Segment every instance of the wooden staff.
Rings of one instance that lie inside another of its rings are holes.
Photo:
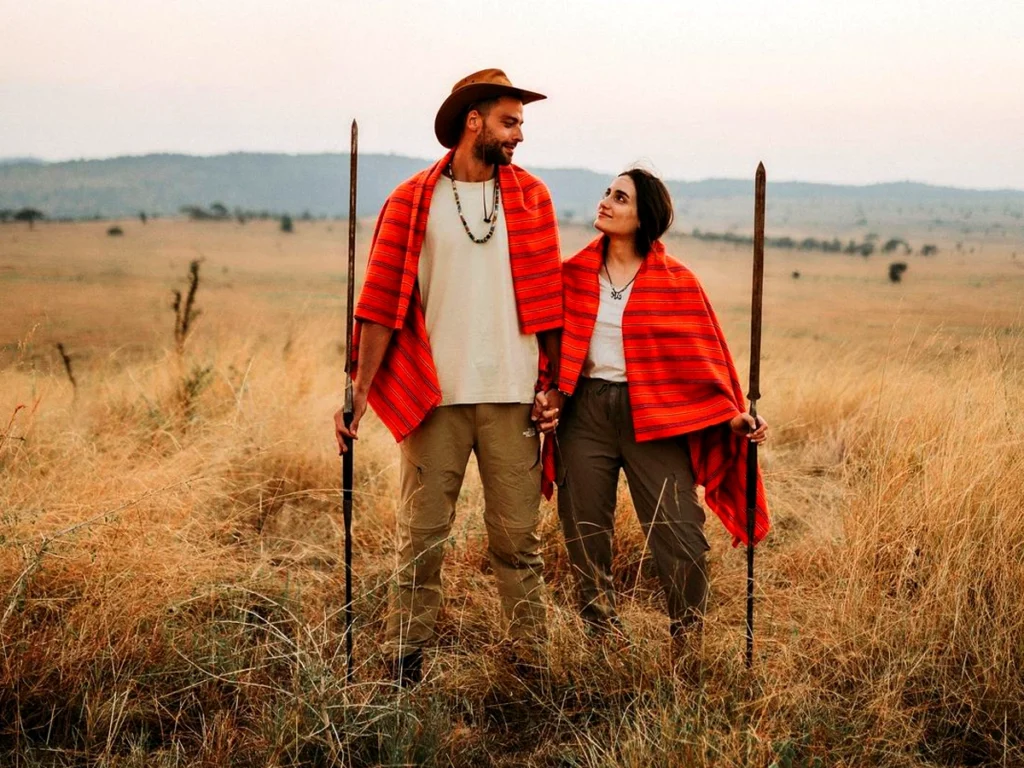
[[[754,430],[757,424],[756,402],[760,399],[759,379],[762,315],[766,172],[763,163],[758,164],[755,180],[755,210],[752,297],[751,314],[750,377],[748,394],[749,412],[754,420]],[[746,494],[747,510],[747,578],[746,629],[746,667],[751,668],[753,661],[754,623],[754,550],[758,471],[757,444],[751,441],[748,445]]]
[[[354,414],[351,367],[353,327],[354,323],[356,224],[358,133],[357,123],[354,119],[351,126],[348,255],[345,351],[345,393],[343,415],[345,427],[350,430]],[[342,456],[342,494],[345,537],[345,639],[347,659],[346,682],[351,680],[353,669],[353,640],[352,631],[353,623],[352,600],[352,515],[354,464],[354,447],[352,438],[345,438],[346,450]]]

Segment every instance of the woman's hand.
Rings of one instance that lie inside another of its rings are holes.
[[[550,433],[558,426],[559,418],[564,402],[564,396],[558,389],[552,389],[545,392],[536,393],[530,420],[536,423],[541,433]]]
[[[765,420],[760,416],[757,417],[756,425],[753,417],[748,413],[741,413],[732,419],[729,423],[730,428],[735,435],[746,437],[751,441],[759,444],[764,442],[767,438],[767,432],[768,426]]]

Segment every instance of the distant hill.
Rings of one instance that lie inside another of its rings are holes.
[[[0,157],[0,166],[23,164],[40,165],[46,162],[36,158],[28,157],[14,157],[6,158]]]
[[[0,160],[0,209],[34,206],[52,217],[123,217],[143,212],[176,215],[182,206],[221,203],[228,208],[335,217],[347,212],[349,155],[234,153],[208,157],[166,154],[48,163],[28,158]],[[1023,233],[1024,190],[970,190],[906,182],[853,186],[769,181],[769,228],[819,232],[877,228],[889,230],[902,223],[956,230],[1001,227]],[[752,213],[752,180],[712,179],[668,182],[677,204],[678,226],[687,231],[693,227],[749,230]],[[562,218],[588,220],[609,180],[607,175],[581,169],[531,169],[547,182]],[[394,186],[430,162],[423,159],[394,155],[368,154],[359,157],[359,216],[373,216]]]

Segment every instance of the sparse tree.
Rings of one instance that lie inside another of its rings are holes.
[[[27,221],[30,229],[34,229],[34,225],[35,221],[40,219],[45,218],[45,214],[37,209],[29,207],[25,207],[17,211],[12,218],[17,221]]]
[[[221,202],[214,202],[210,207],[209,211],[212,218],[219,219],[225,219],[229,218],[229,213],[227,208]]]
[[[74,395],[77,396],[77,382],[74,376],[71,357],[67,353],[63,344],[58,342],[56,346],[59,352],[67,377],[71,383]]]
[[[932,244],[925,244],[921,249],[921,254],[924,256],[930,256],[935,255],[938,251],[937,245]]]
[[[174,300],[172,306],[175,316],[174,336],[177,350],[179,356],[183,353],[185,342],[190,332],[193,323],[200,313],[199,309],[195,307],[195,298],[199,282],[199,276],[200,260],[192,260],[189,266],[189,287],[184,299],[181,291],[173,290]]]

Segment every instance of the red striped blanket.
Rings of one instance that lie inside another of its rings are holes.
[[[434,187],[451,158],[451,153],[398,186],[386,201],[376,223],[365,278],[355,312],[356,324],[353,342],[353,366],[357,360],[362,322],[374,322],[394,330],[387,353],[371,384],[368,402],[398,441],[404,439],[443,400],[426,330],[423,307],[417,283],[418,267]],[[538,179],[515,165],[499,166],[498,181],[508,234],[510,263],[521,333],[531,334],[562,327],[561,264],[555,211],[547,187]],[[538,368],[547,367],[542,355]]]
[[[687,435],[696,482],[705,487],[705,500],[734,537],[734,543],[746,542],[746,459],[748,440],[732,433],[726,422],[745,409],[744,397],[735,366],[711,304],[695,274],[668,254],[660,241],[655,243],[638,273],[624,313],[622,333],[630,402],[638,442]],[[602,262],[602,238],[598,238],[563,264],[565,318],[558,388],[570,395],[576,387],[595,326],[599,305],[599,272]],[[763,486],[759,474],[755,526],[755,543],[766,535],[770,526]]]

